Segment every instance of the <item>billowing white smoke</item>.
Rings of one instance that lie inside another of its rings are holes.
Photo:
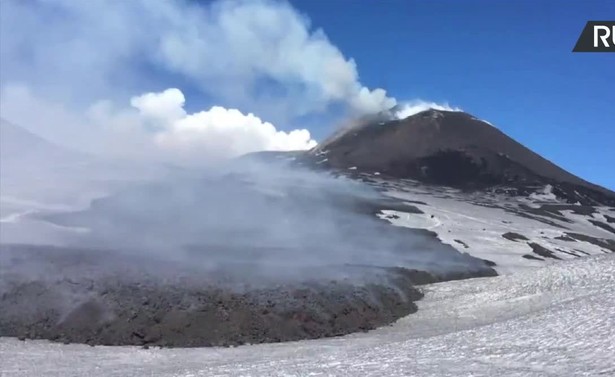
[[[196,23],[193,29],[179,28],[163,36],[159,48],[161,57],[167,66],[207,84],[212,80],[230,82],[240,79],[241,87],[234,89],[244,90],[245,84],[255,84],[260,77],[268,78],[300,92],[305,104],[294,104],[300,113],[314,111],[333,102],[346,102],[357,112],[370,113],[390,108],[395,104],[395,100],[386,96],[386,92],[380,88],[372,91],[360,84],[355,61],[345,58],[339,49],[330,42],[322,30],[311,31],[309,20],[283,1],[221,1],[211,7],[207,15],[208,23]],[[232,94],[235,98],[237,94],[233,89]]]
[[[333,105],[345,105],[355,115],[372,114],[391,109],[397,102],[382,89],[370,90],[360,82],[355,62],[345,57],[321,30],[312,28],[308,19],[285,1],[259,0],[221,0],[208,3],[168,0],[152,1],[144,0],[122,1],[89,0],[84,2],[69,0],[0,1],[0,88],[2,92],[0,106],[6,119],[30,128],[45,127],[55,131],[42,132],[47,138],[69,140],[78,146],[92,150],[92,145],[108,140],[100,150],[137,153],[140,147],[143,155],[155,155],[161,147],[168,153],[198,160],[213,156],[226,157],[263,149],[273,150],[306,149],[316,144],[306,129],[281,131],[262,119],[284,126],[305,115],[325,112]],[[136,93],[185,84],[198,101],[206,102],[209,110],[191,113],[184,109],[185,98],[178,89],[132,98],[132,104],[139,112],[120,106]],[[455,110],[445,105],[416,101],[405,104],[394,116],[403,118],[428,108]]]
[[[189,114],[184,110],[185,97],[179,89],[172,88],[159,93],[148,93],[131,99],[131,105],[138,110],[142,122],[150,122],[154,130],[156,143],[161,147],[180,153],[185,156],[217,158],[232,157],[251,152],[262,150],[271,150],[278,151],[310,149],[316,145],[315,141],[311,139],[309,131],[305,129],[294,130],[290,132],[278,131],[271,123],[265,122],[251,113],[246,115],[235,109],[227,109],[219,106],[215,106],[206,111]]]
[[[343,105],[355,115],[378,112],[392,107],[396,102],[381,89],[370,90],[361,84],[355,62],[345,57],[320,29],[314,31],[307,18],[285,1],[257,0],[221,0],[210,3],[168,0],[105,1],[41,0],[0,0],[0,88],[2,92],[0,103],[4,117],[52,140],[74,147],[132,154],[157,155],[156,147],[200,161],[208,156],[226,157],[262,149],[281,150],[311,148],[315,143],[306,129],[282,131],[262,119],[286,125],[305,115],[327,112],[331,105]],[[183,93],[175,90],[133,98],[132,105],[139,110],[138,114],[117,104],[123,104],[136,93],[183,85],[210,110],[193,113],[185,112]]]
[[[252,114],[244,114],[238,110],[214,106],[208,110],[190,113],[184,109],[185,97],[179,89],[170,89],[157,93],[148,93],[131,98],[130,105],[118,106],[109,101],[100,101],[88,107],[84,115],[69,113],[58,103],[45,101],[35,96],[24,87],[8,86],[1,91],[0,113],[17,124],[28,125],[35,133],[61,145],[73,146],[69,139],[75,139],[76,149],[116,157],[130,157],[183,163],[200,164],[238,156],[247,153],[264,150],[280,151],[309,149],[316,145],[307,129],[298,129],[287,132],[278,130],[270,123],[264,121]]]
[[[16,162],[10,184],[2,177],[3,196],[7,187],[27,203],[68,204],[105,195],[72,223],[56,228],[40,227],[40,239],[47,243],[60,239],[63,245],[75,238],[80,246],[144,250],[170,254],[189,245],[204,245],[221,253],[210,262],[240,266],[245,262],[279,275],[281,269],[292,275],[306,265],[314,264],[399,266],[410,261],[414,268],[450,258],[452,268],[468,257],[438,245],[431,247],[423,236],[396,230],[373,217],[356,214],[378,196],[360,185],[317,173],[281,168],[273,174],[270,165],[237,169],[241,180],[224,173],[203,175],[202,169],[170,169],[151,162],[161,160],[202,165],[214,160],[259,150],[306,149],[316,145],[307,130],[282,131],[261,118],[281,126],[281,119],[291,120],[345,105],[356,115],[388,110],[396,104],[382,89],[370,90],[360,82],[355,62],[343,56],[321,30],[312,30],[309,21],[285,2],[265,0],[241,1],[147,0],[0,0],[0,112],[8,121],[21,125],[53,141],[91,152],[102,152],[131,158],[109,161],[71,153],[59,153],[58,163],[41,152],[35,155],[37,163]],[[37,222],[24,221],[9,230],[27,243],[39,236]],[[26,139],[15,151],[31,152],[32,143]],[[185,92],[198,104],[197,111],[186,105]],[[28,206],[17,205],[18,214],[35,212]],[[146,164],[136,163],[132,157],[144,157]],[[295,269],[279,268],[281,260]],[[65,164],[65,160],[77,160],[77,164]],[[79,232],[65,230],[71,226]]]
[[[451,107],[448,103],[440,104],[419,100],[404,103],[400,105],[398,110],[394,114],[395,119],[404,119],[408,117],[423,111],[431,109],[439,110],[444,111],[464,111],[460,108],[456,107]]]
[[[312,30],[309,20],[284,1],[257,0],[249,1],[220,0],[210,3],[168,0],[152,1],[144,0],[122,1],[89,0],[84,2],[70,0],[38,1],[2,0],[1,40],[3,80],[17,80],[60,90],[81,98],[93,95],[103,98],[120,91],[130,95],[138,89],[112,87],[107,83],[119,80],[123,86],[138,85],[140,81],[151,81],[151,75],[146,78],[147,69],[153,68],[157,74],[177,75],[219,101],[263,114],[276,112],[285,114],[287,119],[324,110],[331,104],[344,103],[357,113],[372,113],[392,107],[396,102],[381,89],[370,90],[360,83],[355,61],[345,57],[337,47],[330,42],[322,30]]]

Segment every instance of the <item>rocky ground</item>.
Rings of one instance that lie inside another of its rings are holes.
[[[347,272],[341,280],[299,281],[290,283],[247,286],[233,285],[233,279],[219,271],[204,273],[165,261],[141,261],[126,255],[59,248],[5,245],[0,250],[0,307],[0,335],[29,339],[46,339],[67,343],[86,343],[92,345],[132,345],[177,347],[222,346],[328,337],[368,330],[388,324],[417,310],[414,302],[423,296],[414,285],[443,279],[467,277],[462,275],[439,277],[417,271],[399,268],[373,268],[362,266],[344,266]],[[486,269],[479,274],[492,276],[494,271]]]

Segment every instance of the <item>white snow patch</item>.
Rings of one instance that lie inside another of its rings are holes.
[[[441,226],[442,223],[426,214],[419,214],[409,213],[392,210],[382,210],[380,214],[376,215],[380,218],[388,220],[393,225],[411,228],[418,228],[422,229],[433,230]]]
[[[378,216],[397,226],[433,230],[442,242],[450,245],[460,251],[482,259],[490,260],[498,264],[494,268],[501,274],[507,274],[527,269],[531,269],[555,262],[555,259],[547,258],[543,261],[523,258],[526,254],[538,257],[527,243],[534,242],[556,253],[557,257],[564,259],[578,258],[574,255],[580,255],[575,248],[591,255],[606,253],[603,248],[587,242],[571,242],[554,238],[564,235],[565,229],[536,220],[519,216],[501,209],[473,204],[455,197],[455,191],[448,191],[452,197],[440,197],[424,191],[407,188],[405,192],[394,190],[387,191],[386,195],[410,202],[425,213],[419,214],[387,210]],[[559,222],[549,218],[554,223],[569,227],[572,231],[600,238],[609,238],[608,231],[599,228],[588,222],[586,216],[576,215],[569,211],[561,212],[574,223]],[[528,240],[511,241],[501,236],[509,231],[525,236]],[[427,203],[426,205],[415,203],[417,201]],[[462,241],[467,247],[457,241]]]
[[[25,211],[12,213],[0,218],[0,223],[14,223],[19,222],[22,218],[32,214],[36,212],[37,211],[31,210],[27,210]]]
[[[553,194],[553,186],[549,184],[545,186],[541,192],[536,192],[532,193],[529,195],[530,199],[538,201],[557,201],[557,198],[555,194]]]
[[[400,109],[395,112],[394,115],[396,119],[404,119],[416,114],[427,110],[450,111],[458,112],[463,111],[461,108],[455,107],[451,107],[448,103],[440,104],[437,103],[419,100],[416,100],[405,103],[400,106]],[[434,118],[439,117],[439,114],[435,113],[433,114]]]

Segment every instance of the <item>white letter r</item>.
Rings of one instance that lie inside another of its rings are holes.
[[[609,47],[608,38],[611,32],[611,31],[607,26],[601,25],[594,25],[594,47],[597,48],[598,46],[598,41],[601,40],[604,46],[608,48]],[[599,35],[599,30],[601,30],[605,31],[605,35]]]

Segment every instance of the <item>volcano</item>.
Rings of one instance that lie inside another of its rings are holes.
[[[110,161],[90,162],[13,124],[2,123],[2,173],[0,198],[0,336],[97,345],[130,345],[180,347],[222,346],[330,337],[379,328],[420,310],[415,302],[423,297],[423,285],[450,280],[536,272],[560,262],[615,253],[615,193],[568,173],[487,123],[463,112],[428,110],[400,120],[388,112],[365,118],[338,132],[310,151],[262,152],[236,159],[214,171],[159,167],[160,173]]]
[[[395,178],[415,179],[425,183],[468,189],[505,188],[509,193],[526,194],[546,185],[553,187],[553,193],[571,203],[615,205],[615,193],[607,189],[584,180],[559,167],[516,141],[489,123],[464,112],[429,109],[403,119],[387,119],[382,116],[363,121],[334,135],[309,152],[305,158],[315,166],[369,173],[376,173]]]

